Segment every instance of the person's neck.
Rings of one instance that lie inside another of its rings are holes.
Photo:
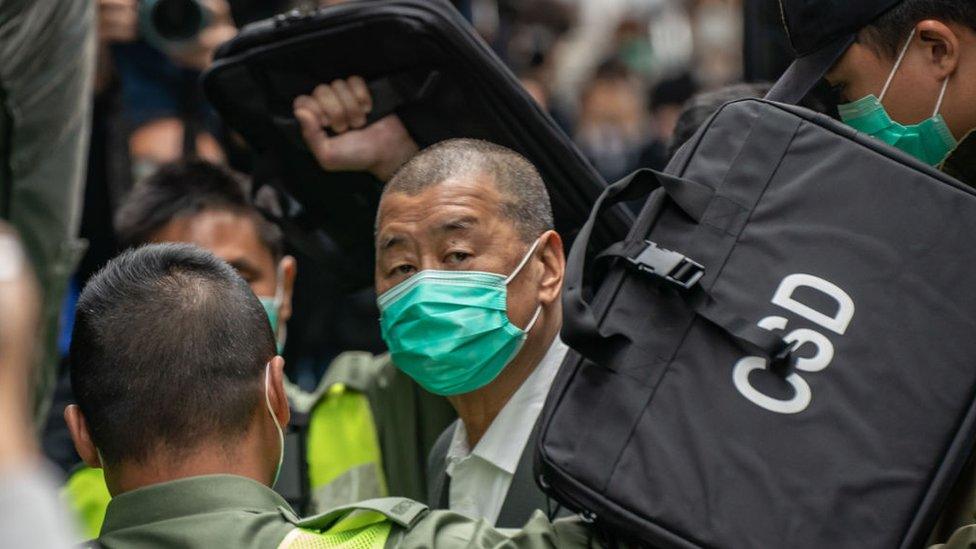
[[[239,476],[249,478],[267,486],[272,482],[269,473],[266,460],[260,459],[260,451],[246,451],[254,446],[245,443],[236,448],[230,444],[206,444],[194,450],[189,454],[172,455],[170,452],[160,451],[144,462],[120,464],[105,468],[106,483],[112,496],[116,496],[139,488],[192,477],[221,474]]]
[[[521,385],[534,371],[552,344],[560,328],[560,315],[548,311],[543,316],[517,355],[492,382],[478,390],[449,398],[465,427],[469,448],[473,449],[485,434],[491,424]]]

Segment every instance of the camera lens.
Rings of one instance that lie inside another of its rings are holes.
[[[151,15],[151,23],[159,37],[165,40],[176,42],[193,39],[203,26],[204,13],[199,3],[195,0],[159,0],[153,8]]]

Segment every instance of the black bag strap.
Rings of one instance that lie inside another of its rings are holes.
[[[625,334],[601,334],[596,316],[583,295],[583,283],[588,243],[596,222],[605,209],[619,202],[641,198],[660,188],[687,214],[697,222],[701,220],[714,194],[709,187],[652,170],[642,170],[607,188],[598,200],[572,247],[567,261],[565,294],[563,298],[564,314],[562,337],[570,346],[594,362],[604,362],[630,341]],[[776,366],[788,361],[792,345],[773,334],[742,318],[709,296],[699,285],[706,268],[683,254],[665,249],[650,241],[629,239],[613,245],[597,256],[597,260],[620,259],[640,272],[665,281],[674,287],[697,314],[722,329],[743,349],[768,359]]]

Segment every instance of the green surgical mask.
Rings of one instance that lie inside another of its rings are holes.
[[[432,393],[444,396],[464,394],[481,388],[493,381],[518,353],[541,312],[541,304],[524,330],[512,324],[507,313],[507,286],[522,270],[540,243],[537,239],[510,276],[474,271],[422,271],[379,296],[377,301],[381,314],[381,331],[395,365]]]
[[[945,79],[932,116],[918,124],[912,125],[904,125],[894,121],[883,106],[882,102],[890,87],[894,77],[904,58],[915,34],[914,30],[903,48],[879,97],[869,95],[855,102],[839,105],[840,117],[846,124],[861,132],[872,136],[913,156],[930,165],[939,165],[958,144],[939,112],[944,98],[949,78]]]
[[[283,279],[284,281],[283,271],[280,265],[276,272],[276,289],[274,297],[264,296],[258,296],[259,301],[264,308],[276,338],[277,351],[279,354],[283,351],[285,339],[286,330],[284,325],[279,326],[279,320],[280,309],[283,303],[284,297]]]

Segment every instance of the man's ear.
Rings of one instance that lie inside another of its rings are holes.
[[[290,318],[293,312],[292,303],[295,279],[297,274],[297,262],[293,256],[287,255],[280,260],[278,269],[283,277],[282,285],[283,291],[283,296],[281,306],[279,313],[279,325],[287,322]]]
[[[565,254],[562,240],[559,234],[553,230],[549,230],[540,237],[541,241],[537,254],[543,266],[543,271],[539,288],[539,301],[544,305],[549,305],[559,299],[563,283],[565,271]]]
[[[268,396],[274,414],[283,430],[290,420],[290,409],[288,404],[287,395],[284,388],[284,375],[283,371],[285,363],[284,359],[280,356],[275,356],[270,363],[270,375],[268,391]]]
[[[926,62],[935,77],[940,81],[950,77],[955,73],[959,65],[960,45],[960,38],[953,28],[940,21],[932,19],[928,19],[918,23],[916,28],[919,42],[923,45],[923,52]]]
[[[79,455],[86,464],[93,468],[101,468],[102,464],[95,446],[91,438],[86,421],[80,409],[77,405],[73,404],[66,407],[64,413],[64,418],[68,428],[76,450]]]

